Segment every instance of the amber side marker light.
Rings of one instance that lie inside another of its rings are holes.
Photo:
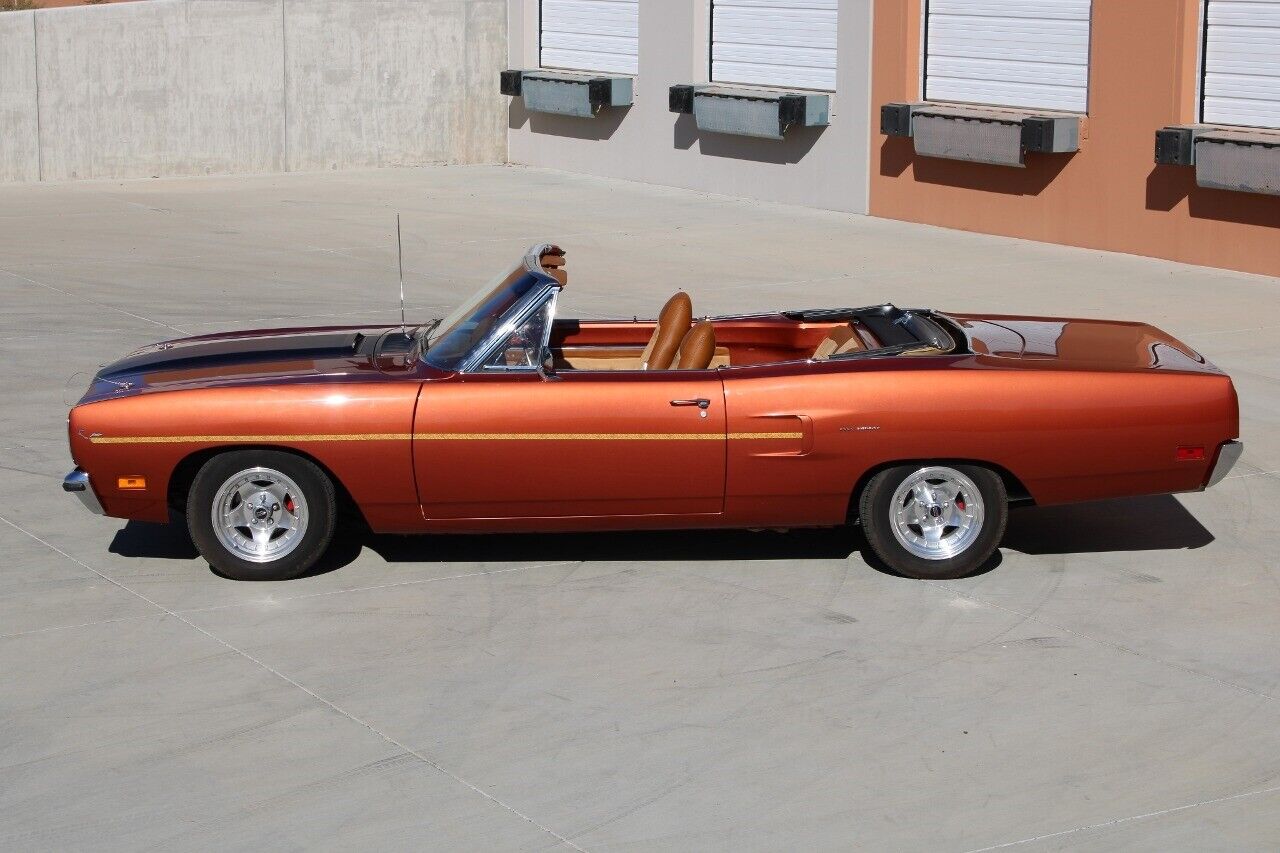
[[[1202,461],[1207,457],[1204,446],[1185,446],[1177,448],[1175,455],[1175,461]]]
[[[118,478],[118,488],[122,490],[144,490],[146,486],[145,478],[141,476],[125,476]]]

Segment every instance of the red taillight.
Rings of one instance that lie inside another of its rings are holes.
[[[1201,446],[1184,446],[1177,448],[1175,455],[1175,461],[1203,461],[1206,457],[1205,447]]]

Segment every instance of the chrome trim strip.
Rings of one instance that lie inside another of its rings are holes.
[[[77,467],[65,477],[63,483],[63,490],[74,494],[88,510],[98,515],[105,515],[104,511],[93,489],[88,473]]]
[[[1224,443],[1219,450],[1218,456],[1205,487],[1209,488],[1221,482],[1229,473],[1240,458],[1243,452],[1243,443],[1238,440],[1231,440]]]

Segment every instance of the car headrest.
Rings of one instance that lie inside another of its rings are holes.
[[[648,370],[665,370],[671,368],[682,341],[692,322],[692,303],[687,293],[678,292],[666,302],[660,313],[653,333],[642,355],[642,368]]]
[[[680,347],[679,369],[708,369],[714,357],[716,344],[713,324],[709,321],[704,320],[693,326],[684,337]]]

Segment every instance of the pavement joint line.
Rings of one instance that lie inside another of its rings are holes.
[[[286,315],[240,320],[230,319],[185,323],[185,330],[180,330],[184,334],[197,327],[208,326],[225,326],[242,323],[254,323],[322,318],[348,317],[356,315],[398,314],[398,308],[375,309],[364,308],[347,311],[314,314]],[[55,330],[50,330],[42,333],[16,336],[6,336],[5,341],[37,339],[63,334]],[[113,333],[139,332],[137,328],[95,328],[87,330],[98,334]],[[445,310],[440,306],[426,306],[419,309],[409,306],[409,310],[422,310],[426,311]],[[246,329],[237,329],[231,331],[242,332]],[[178,327],[168,326],[176,331]]]
[[[561,561],[483,572],[477,572],[368,586],[321,591],[277,598],[229,603],[204,607],[175,609],[175,613],[201,613],[266,604],[279,604],[299,600],[332,595],[361,592],[443,581],[509,573],[559,566],[576,564],[582,561]],[[150,618],[146,615],[137,615],[89,622],[51,626],[4,634],[0,634],[0,640],[16,638],[36,634],[113,624]]]
[[[977,597],[971,593],[939,582],[929,583],[930,588],[946,590],[952,594],[984,606],[995,608],[1020,617],[1027,621],[1032,621],[1087,641],[1100,645],[1173,669],[1214,682],[1222,686],[1263,699],[1274,700],[1280,697],[1243,685],[1235,683],[1184,665],[1146,654],[1121,643],[1090,635],[1044,619],[1033,612],[1028,613]]]
[[[719,289],[728,292],[733,292],[760,287],[786,287],[833,282],[845,280],[863,281],[865,276],[874,276],[874,282],[863,283],[877,283],[909,277],[916,277],[915,285],[919,290],[945,291],[950,292],[950,288],[943,284],[932,284],[919,281],[920,277],[930,274],[930,271],[913,270],[893,271],[881,271],[862,269],[852,272],[836,273],[786,281],[754,282],[725,285]],[[983,270],[1020,265],[1023,261],[1011,261],[1002,263],[984,264]]]
[[[1187,333],[1185,337],[1193,337],[1210,335],[1233,334],[1239,334],[1249,332],[1272,331],[1280,328],[1280,326],[1266,326],[1262,327],[1257,327],[1241,329],[1213,330]]]
[[[374,258],[362,258],[348,253],[341,249],[324,249],[317,247],[306,247],[310,250],[341,257],[355,261],[359,263],[379,269],[392,271],[397,270],[397,266],[384,263]],[[404,271],[406,275],[413,275],[423,278],[450,281],[456,277],[438,272],[426,272],[418,268],[406,267]],[[386,249],[382,245],[373,248]]]
[[[11,271],[6,269],[0,269],[0,272],[35,285],[87,303],[105,309],[129,316],[159,326],[177,331],[181,334],[185,334],[182,328],[156,320],[116,307],[97,302],[84,296]]]
[[[217,321],[203,321],[187,324],[191,327],[214,326],[225,326],[228,322],[241,323],[254,323],[311,319],[322,319],[340,317],[348,317],[358,314],[365,314],[394,313],[398,315],[398,308],[374,309],[365,308],[346,311],[291,315],[280,315],[229,321],[225,319]]]
[[[513,573],[545,568],[576,564],[582,561],[569,560],[515,567],[490,571],[483,571],[358,587],[319,591],[263,600],[239,602],[196,608],[185,608],[177,610],[178,613],[197,613],[267,604],[281,604],[288,602],[335,595],[364,592],[444,581]]]
[[[233,320],[203,321],[187,324],[188,327],[211,326],[225,326],[229,323],[254,323],[289,320],[297,320],[321,318],[349,317],[353,315],[368,315],[385,313],[398,315],[398,306],[384,309],[375,309],[364,308],[347,311],[294,315],[282,315],[242,320]],[[427,306],[421,309],[416,309],[412,306],[407,306],[407,310],[440,310],[440,306]]]
[[[171,256],[109,257],[77,258],[73,260],[40,262],[18,265],[23,267],[48,268],[66,266],[83,266],[87,264],[140,264],[177,261],[196,260],[212,257],[222,258],[226,257],[226,252]],[[277,248],[265,247],[250,247],[253,252],[267,252],[289,254],[304,254],[337,251],[382,248],[375,245],[360,245],[362,246],[340,247],[332,250],[313,247],[302,248],[284,247]]]
[[[1240,474],[1233,474],[1223,478],[1224,481],[1234,479],[1240,479],[1261,476],[1271,476],[1280,475],[1280,470],[1276,471],[1259,471]]]
[[[1115,819],[1101,823],[1086,825],[1053,833],[1045,834],[967,851],[965,853],[982,853],[1061,837],[1081,832],[1103,829],[1127,823],[1156,817],[1160,817],[1196,808],[1258,796],[1280,792],[1280,786],[1244,792],[1182,805],[1160,810]]]
[[[161,611],[296,688],[351,722],[364,728],[392,746],[403,751],[508,812],[537,828],[573,850],[586,853],[584,849],[554,830],[540,823],[528,815],[449,770],[423,753],[405,744],[356,715],[346,710],[260,659],[141,593],[103,573],[1,515],[0,521],[106,581]]]
[[[113,624],[150,618],[152,614],[142,615],[65,625],[57,625],[5,634],[0,634],[0,640],[10,639],[44,633]]]
[[[555,235],[555,240],[560,243],[568,239],[612,237],[617,236],[631,236],[642,234],[674,233],[684,229],[677,226],[665,225],[646,228],[628,228],[593,231],[569,232]],[[466,245],[487,243],[539,241],[541,237],[523,234],[454,241],[451,245]],[[742,227],[748,223],[735,222],[733,223],[707,223],[712,227],[719,229],[734,227]]]
[[[65,336],[65,330],[51,330],[42,333],[12,336],[5,336],[4,340],[8,342],[22,340],[38,339],[56,336]],[[111,333],[123,333],[138,332],[139,330],[135,328],[96,328],[86,330],[95,333],[100,334]]]

